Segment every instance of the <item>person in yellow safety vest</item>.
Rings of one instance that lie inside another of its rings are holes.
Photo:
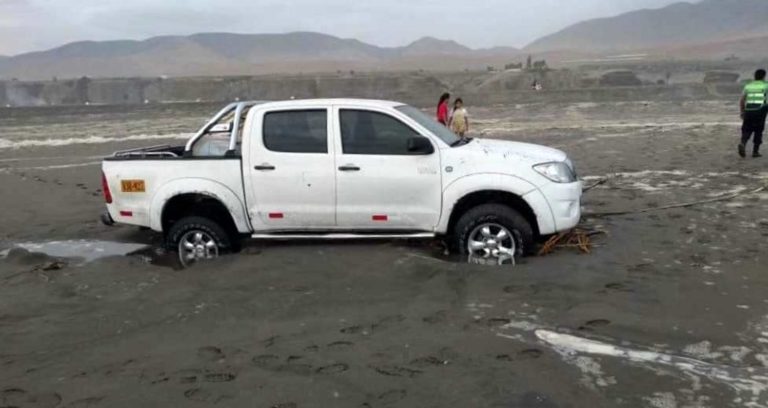
[[[755,72],[755,80],[746,85],[740,103],[741,116],[743,121],[741,142],[738,147],[738,153],[742,158],[746,157],[746,145],[754,134],[753,147],[753,157],[757,158],[762,156],[759,151],[762,142],[766,119],[768,115],[768,82],[766,82],[766,70],[761,69]]]

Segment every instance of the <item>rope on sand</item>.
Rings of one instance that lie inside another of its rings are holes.
[[[602,179],[601,179],[595,183],[589,186],[584,188],[583,191],[585,193],[597,187],[607,183],[609,180],[608,178],[604,178]]]
[[[717,202],[728,201],[743,195],[757,194],[766,190],[768,186],[762,186],[754,190],[745,190],[740,192],[727,194],[708,199],[695,201],[691,202],[679,203],[656,207],[633,210],[609,212],[593,213],[584,214],[586,217],[597,218],[622,215],[639,214],[667,210],[671,209],[684,208]]]
[[[606,234],[606,231],[594,230],[589,230],[578,228],[573,230],[555,235],[548,240],[541,248],[538,253],[538,256],[545,256],[550,254],[559,248],[577,248],[581,253],[590,254],[594,245],[591,240],[592,236]],[[768,184],[753,190],[746,190],[735,193],[731,193],[722,195],[708,199],[682,203],[673,204],[657,207],[634,210],[596,213],[585,214],[586,217],[596,218],[625,215],[646,213],[680,208],[684,208],[716,202],[728,201],[744,195],[756,194],[768,190]],[[602,179],[591,186],[584,189],[585,192],[607,183],[608,179]]]

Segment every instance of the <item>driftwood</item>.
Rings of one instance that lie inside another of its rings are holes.
[[[593,236],[605,234],[605,231],[578,229],[558,234],[550,238],[541,248],[538,253],[539,256],[544,256],[550,254],[559,248],[576,248],[581,252],[585,254],[590,254],[594,245],[591,239]]]

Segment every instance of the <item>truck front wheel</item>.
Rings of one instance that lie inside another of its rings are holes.
[[[455,226],[452,240],[454,248],[459,254],[470,257],[471,261],[478,261],[485,264],[505,264],[514,263],[516,259],[532,251],[534,244],[533,231],[531,225],[522,215],[512,208],[499,204],[484,204],[471,209],[461,216]]]
[[[177,252],[180,265],[185,268],[197,263],[214,259],[227,252],[231,247],[231,241],[225,230],[217,223],[207,218],[191,216],[181,219],[173,224],[167,235],[167,247],[171,250]]]

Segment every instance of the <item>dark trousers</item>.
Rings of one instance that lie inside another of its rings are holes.
[[[768,115],[768,108],[754,111],[745,111],[744,120],[742,128],[742,137],[741,142],[744,146],[749,142],[754,134],[753,144],[754,146],[754,152],[758,152],[763,140],[763,134],[765,127],[766,118]]]

